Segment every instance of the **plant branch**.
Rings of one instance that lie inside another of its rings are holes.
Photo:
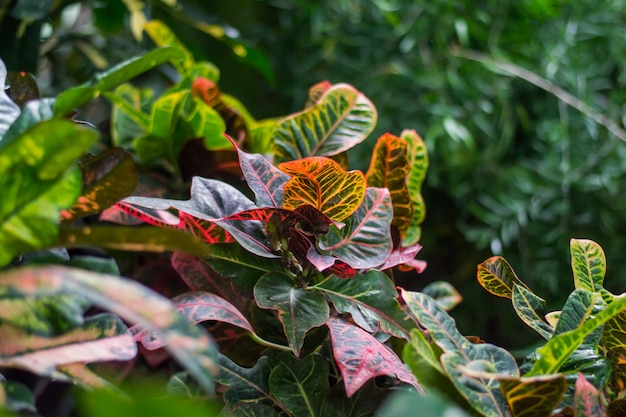
[[[291,352],[291,348],[290,347],[274,343],[266,340],[257,335],[256,333],[250,332],[249,334],[252,340],[261,345],[267,347],[287,352]]]
[[[626,142],[626,130],[622,129],[618,124],[606,116],[595,111],[583,101],[556,85],[534,73],[526,69],[515,64],[494,59],[485,54],[475,51],[467,50],[463,50],[457,47],[452,47],[449,52],[454,56],[459,57],[479,62],[488,67],[494,67],[524,80],[544,90],[553,95],[563,102],[577,110],[604,127],[617,137]]]

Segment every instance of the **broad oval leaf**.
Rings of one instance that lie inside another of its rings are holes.
[[[504,379],[500,380],[500,388],[505,397],[513,417],[542,417],[551,415],[554,410],[560,403],[565,392],[567,381],[563,375],[556,374],[529,378],[518,378]],[[590,417],[588,414],[583,415]]]
[[[213,375],[216,371],[215,360],[216,353],[214,344],[206,331],[200,327],[188,323],[177,311],[175,307],[169,300],[134,281],[120,277],[59,266],[15,268],[0,275],[0,290],[20,294],[26,297],[34,297],[64,293],[78,294],[97,306],[117,314],[126,321],[143,326],[148,329],[159,331],[168,344],[167,348],[170,353],[198,382],[208,394],[214,391]]]
[[[293,177],[284,184],[283,207],[292,210],[304,205],[311,205],[333,220],[341,221],[352,214],[359,206],[364,199],[366,184],[363,174],[359,171],[346,172],[339,164],[329,158],[321,157],[311,157],[304,159],[281,163],[279,169]]]
[[[332,156],[347,150],[364,140],[375,127],[377,119],[377,113],[373,104],[361,93],[351,86],[346,84],[337,84],[326,90],[315,105],[301,112],[290,116],[282,120],[276,127],[273,134],[276,161],[280,162],[300,159],[311,156]]]
[[[336,318],[330,318],[327,323],[330,332],[333,354],[342,376],[347,397],[350,397],[370,379],[383,375],[393,376],[402,381],[415,387],[419,391],[423,390],[413,375],[405,366],[394,352],[381,343],[370,334],[356,326]]]
[[[254,288],[254,296],[258,306],[264,309],[271,309],[277,311],[290,347],[295,355],[299,355],[306,334],[310,329],[323,325],[328,319],[330,312],[327,302],[320,290],[309,290],[300,288],[292,278],[284,273],[275,273],[269,272],[259,280]]]
[[[422,184],[425,178],[429,163],[428,158],[428,153],[424,142],[417,132],[413,130],[408,129],[401,132],[400,137],[408,143],[407,154],[408,165],[410,169],[406,182],[413,205],[413,217],[410,225],[402,242],[402,246],[409,246],[415,243],[420,239],[421,233],[420,225],[424,220],[426,213],[426,207],[421,192]]]
[[[393,206],[393,218],[392,223],[398,230],[403,239],[413,220],[414,208],[407,184],[407,177],[411,168],[408,162],[407,153],[408,145],[406,141],[391,134],[386,133],[378,139],[373,151],[369,169],[365,176],[368,187],[388,188]]]
[[[283,353],[275,360],[276,364],[269,375],[269,385],[272,396],[294,416],[323,417],[321,408],[324,400],[330,391],[329,380],[329,368],[327,360],[324,356],[318,353],[313,353],[299,360],[289,353]]]
[[[371,333],[382,331],[400,338],[408,339],[410,331],[416,326],[408,315],[401,307],[397,300],[398,294],[391,279],[379,271],[373,270],[364,274],[360,274],[349,280],[331,276],[315,286],[328,296],[337,310],[341,313],[350,313],[354,321],[361,327]]]
[[[81,362],[87,363],[100,361],[127,360],[134,358],[137,353],[137,347],[128,329],[118,316],[104,313],[86,318],[83,325],[53,337],[46,337],[38,336],[6,323],[0,325],[0,366],[21,368],[40,375],[53,376],[59,376],[55,369],[59,366]]]
[[[571,259],[571,265],[574,276],[574,280],[575,288],[579,288],[592,292],[604,292],[603,283],[606,270],[606,258],[603,250],[599,244],[591,240],[583,239],[571,239],[570,243]]]
[[[385,263],[391,253],[392,247],[390,228],[393,214],[391,201],[387,189],[368,188],[364,200],[357,210],[346,220],[346,224],[341,230],[332,226],[328,234],[318,237],[320,249],[329,253],[356,269],[376,268]]]
[[[22,109],[28,101],[35,100],[40,97],[39,89],[35,78],[31,73],[21,71],[19,72],[8,72],[7,79],[10,85],[8,92],[13,102],[17,104]],[[1,87],[4,88],[3,84]],[[0,137],[2,137],[1,133]]]
[[[613,367],[613,379],[621,386],[626,386],[626,311],[623,311],[605,323],[603,330],[602,341],[604,346],[607,351],[607,355],[611,360]]]
[[[507,261],[500,256],[493,256],[477,266],[477,278],[481,286],[491,293],[497,296],[512,299],[513,283],[517,284],[527,288],[525,284],[519,279]]]

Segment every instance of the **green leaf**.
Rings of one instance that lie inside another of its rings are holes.
[[[553,331],[551,326],[538,314],[538,311],[545,310],[546,305],[544,300],[525,287],[513,283],[512,302],[514,308],[519,317],[531,328],[541,335],[544,339],[549,340],[552,336]]]
[[[193,55],[167,26],[163,22],[156,20],[151,20],[145,24],[143,28],[155,44],[160,47],[171,46],[178,48],[181,52],[181,57],[171,61],[174,67],[181,75],[186,73],[194,63]]]
[[[26,104],[17,118],[6,132],[4,137],[0,136],[2,144],[1,146],[5,146],[17,137],[36,124],[53,118],[53,108],[55,100],[47,98],[45,99],[31,101]]]
[[[20,109],[18,105],[13,102],[6,92],[6,86],[7,70],[4,62],[0,59],[0,143],[4,135],[20,114]]]
[[[252,368],[245,368],[241,367],[222,354],[218,354],[218,361],[219,372],[216,381],[228,388],[224,393],[224,400],[226,404],[233,406],[243,402],[267,402],[270,398],[268,380],[270,373],[270,368],[267,356],[262,356]]]
[[[553,411],[560,403],[566,388],[567,381],[563,375],[548,375],[529,378],[516,378],[500,380],[500,387],[502,392],[505,396],[513,417],[543,417],[551,415]]]
[[[78,294],[97,306],[117,314],[126,321],[160,333],[166,342],[168,351],[198,382],[208,394],[214,390],[213,375],[216,370],[215,360],[216,354],[215,347],[210,337],[203,328],[188,323],[177,311],[175,306],[166,298],[129,279],[71,268],[56,266],[49,267],[15,268],[0,275],[0,290],[9,293],[21,294],[26,297],[35,297],[67,293]]]
[[[414,211],[413,202],[407,184],[407,177],[411,168],[408,161],[407,154],[407,141],[385,132],[378,140],[374,148],[369,168],[366,174],[366,180],[369,187],[388,188],[392,200],[393,208],[393,218],[392,223],[398,230],[403,239],[413,220]]]
[[[0,192],[3,196],[0,200],[0,266],[5,265],[17,254],[31,250],[45,248],[54,240],[58,231],[59,211],[72,205],[80,193],[81,179],[77,168],[70,168],[98,137],[96,133],[81,126],[65,120],[52,120],[35,125],[7,144],[0,142]],[[72,141],[72,146],[66,146],[70,137]]]
[[[137,183],[137,174],[132,155],[121,148],[110,148],[100,154],[84,160],[80,165],[83,176],[83,190],[76,203],[70,209],[63,211],[62,216],[63,220],[75,219],[99,213],[121,199],[128,196],[134,189]]]
[[[423,288],[421,292],[433,298],[444,310],[449,311],[458,305],[462,300],[461,294],[449,283],[445,281],[436,281],[430,283]]]
[[[124,323],[115,315],[105,313],[86,318],[83,326],[68,331],[58,336],[50,337],[36,336],[16,327],[4,323],[0,324],[0,337],[3,342],[0,348],[0,366],[21,368],[40,375],[61,377],[55,372],[57,366],[80,362],[88,363],[97,361],[128,360],[134,358],[137,353],[136,343]]]
[[[578,328],[556,335],[545,345],[537,350],[539,357],[531,369],[525,376],[545,375],[556,373],[567,360],[572,353],[582,344],[586,337],[612,318],[626,309],[626,296],[617,296],[604,310],[598,312],[595,317],[591,317],[584,321]]]
[[[375,107],[364,95],[348,84],[337,84],[326,91],[316,105],[299,113],[294,114],[282,120],[276,127],[273,134],[275,153],[275,162],[281,162],[300,159],[311,156],[329,156],[338,154],[349,149],[364,140],[376,125],[377,115]]]
[[[611,360],[613,367],[613,380],[621,386],[625,386],[626,382],[626,311],[622,311],[614,317],[606,322],[603,329],[602,339],[603,345],[607,351],[607,355]]]
[[[64,116],[70,114],[74,108],[80,107],[99,95],[104,91],[110,90],[123,83],[153,68],[166,62],[184,58],[184,54],[178,48],[172,47],[164,47],[155,49],[141,56],[133,58],[115,66],[103,73],[99,74],[89,82],[80,86],[69,89],[59,95],[55,104],[54,112],[56,116]]]
[[[319,236],[319,248],[327,252],[356,269],[362,269],[375,268],[385,263],[392,250],[392,243],[390,231],[390,226],[393,214],[391,200],[387,190],[369,187],[366,192],[364,200],[358,209],[345,221],[345,225],[340,231],[336,226],[332,226],[327,234]]]
[[[518,278],[513,270],[506,260],[499,256],[493,256],[477,266],[477,278],[481,286],[491,293],[497,296],[512,299],[513,283],[527,288],[525,284]]]
[[[283,353],[276,360],[276,364],[270,373],[269,382],[271,394],[294,416],[322,417],[321,410],[322,402],[329,392],[329,367],[326,358],[320,354],[313,353],[300,360],[296,359],[289,353]]]
[[[572,270],[574,275],[574,280],[575,288],[580,289],[584,289],[590,292],[598,292],[603,293],[603,297],[608,296],[610,302],[611,295],[604,289],[603,284],[606,271],[606,258],[603,250],[600,245],[591,240],[581,239],[571,239],[570,244]]]
[[[283,273],[269,272],[258,281],[254,289],[254,297],[259,307],[278,311],[278,316],[283,326],[290,347],[295,355],[299,355],[306,334],[310,329],[323,325],[329,317],[329,307],[322,293],[318,290],[308,290],[298,287],[293,279],[288,275]]]
[[[409,333],[415,326],[412,320],[397,302],[398,294],[391,279],[381,272],[375,269],[363,274],[359,274],[352,279],[342,279],[332,275],[322,282],[314,286],[328,296],[337,310],[341,313],[350,313],[354,321],[361,327],[370,332],[382,331],[400,338],[408,339]]]
[[[455,406],[445,399],[435,394],[430,394],[427,396],[412,392],[408,392],[396,391],[390,395],[388,399],[383,403],[374,416],[377,417],[403,417],[415,415],[418,409],[420,417],[469,417],[470,415],[461,408]]]
[[[381,404],[386,397],[387,391],[377,387],[374,380],[370,380],[365,384],[354,394],[348,398],[346,394],[343,384],[336,384],[327,396],[323,403],[321,414],[325,417],[370,417],[379,409]]]
[[[284,415],[267,405],[258,403],[239,403],[238,405],[230,409],[223,410],[220,416],[227,417],[283,417]]]

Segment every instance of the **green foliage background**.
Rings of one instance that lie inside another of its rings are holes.
[[[399,278],[406,287],[419,289],[432,280],[451,280],[467,300],[454,313],[462,330],[506,346],[524,346],[531,342],[512,315],[497,312],[511,307],[506,300],[495,301],[475,284],[475,265],[491,254],[503,254],[535,292],[561,306],[571,282],[568,249],[569,237],[588,237],[604,246],[610,266],[623,263],[626,200],[621,197],[626,147],[617,136],[591,117],[597,113],[621,129],[625,94],[626,10],[623,1],[563,0],[483,1],[340,0],[319,3],[300,0],[266,0],[227,2],[146,0],[146,16],[166,21],[198,59],[209,59],[221,68],[220,89],[239,97],[258,119],[301,109],[309,86],[327,78],[332,82],[348,81],[372,99],[379,112],[379,124],[371,139],[351,153],[351,166],[366,169],[375,138],[387,130],[398,135],[403,128],[414,128],[425,138],[430,154],[431,165],[424,192],[429,212],[423,227],[423,258],[430,263],[426,273]],[[26,43],[3,42],[2,56],[10,70],[35,70],[43,91],[51,95],[84,81],[96,72],[150,47],[147,41],[132,37],[132,20],[127,6],[137,1],[46,1],[47,8],[30,15],[5,15],[2,35],[24,41],[43,33],[38,63]],[[164,69],[138,80],[158,90],[172,78]],[[565,90],[584,105],[582,113],[555,97],[555,87]],[[91,105],[91,120],[107,122],[102,104]],[[505,63],[527,70],[521,78],[502,69]],[[202,22],[226,29],[220,38],[197,22]],[[528,81],[544,79],[554,91],[545,91]],[[616,286],[626,278],[626,272],[611,270]],[[244,54],[236,54],[241,44],[253,47]],[[12,2],[0,2],[0,10],[6,11]],[[28,18],[33,24],[21,26]]]

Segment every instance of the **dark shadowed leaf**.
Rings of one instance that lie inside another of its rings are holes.
[[[614,400],[608,404],[606,411],[607,411],[606,416],[609,417],[621,417],[626,415],[626,398],[621,398]]]
[[[516,417],[542,417],[551,415],[554,410],[560,403],[566,388],[567,383],[565,377],[557,374],[530,378],[522,378],[502,379],[500,382],[500,387],[503,394],[504,394],[512,415]]]
[[[426,213],[426,207],[421,192],[422,184],[425,178],[428,167],[428,153],[423,140],[416,131],[407,129],[401,132],[401,138],[406,141],[408,145],[407,152],[407,163],[410,169],[406,182],[413,205],[413,217],[410,225],[402,242],[402,246],[409,246],[415,243],[420,239],[421,233],[420,225],[424,220]]]
[[[257,206],[262,207],[281,207],[283,198],[283,187],[290,177],[269,163],[265,157],[259,154],[251,154],[244,152],[237,148],[240,166],[247,183],[253,192],[255,196]]]
[[[124,320],[151,330],[159,331],[166,342],[168,351],[198,382],[208,394],[214,390],[213,375],[216,371],[215,358],[215,347],[210,337],[201,327],[190,324],[178,313],[175,306],[169,300],[138,283],[128,279],[71,268],[56,266],[38,268],[16,268],[6,272],[0,276],[0,287],[6,291],[21,294],[25,297],[34,297],[64,293],[78,294],[100,308],[108,310],[119,315]]]
[[[374,128],[377,118],[376,109],[366,97],[351,86],[346,84],[337,84],[326,90],[314,106],[286,118],[277,125],[273,133],[276,161],[280,162],[300,159],[311,156],[331,156],[349,149],[364,140]]]
[[[397,302],[398,294],[391,279],[379,271],[373,270],[366,273],[356,275],[353,279],[347,280],[331,276],[315,286],[328,296],[337,310],[342,313],[350,313],[354,321],[361,327],[371,333],[382,331],[400,338],[408,339],[409,333],[415,326],[412,320]]]
[[[284,273],[269,272],[259,280],[254,289],[254,297],[259,307],[277,311],[290,347],[295,354],[299,355],[306,334],[310,329],[323,325],[329,317],[329,308],[323,294],[318,290],[308,290],[299,287],[291,276]]]
[[[337,258],[345,262],[356,269],[374,268],[385,263],[391,253],[392,243],[390,232],[390,226],[393,215],[391,201],[387,189],[368,188],[363,202],[356,211],[345,221],[346,225],[340,230],[332,226],[328,234],[319,237],[319,249],[330,252]]]
[[[293,416],[312,417],[322,417],[321,410],[322,403],[330,390],[329,383],[329,365],[326,358],[318,353],[313,353],[300,360],[289,353],[283,353],[275,359],[276,363],[270,374],[269,380],[270,392]]]
[[[227,387],[224,397],[226,404],[233,406],[241,402],[267,402],[270,398],[268,380],[270,373],[270,368],[267,357],[263,356],[257,362],[253,368],[245,368],[241,367],[222,354],[218,354],[218,361],[219,372],[217,378],[217,382]]]
[[[411,168],[408,162],[407,155],[408,142],[391,134],[385,132],[378,140],[374,148],[369,168],[366,174],[366,180],[369,187],[388,188],[392,200],[393,208],[393,218],[392,223],[398,230],[403,239],[413,220],[414,210],[412,201],[407,184],[407,176]]]
[[[403,364],[396,354],[368,333],[356,326],[339,319],[332,318],[327,321],[330,332],[334,358],[341,373],[347,396],[350,397],[355,393],[369,380],[378,376],[385,375],[391,376],[413,386],[418,390],[422,390],[412,373]]]
[[[493,256],[482,263],[478,265],[477,278],[481,286],[494,295],[510,299],[512,297],[513,283],[517,284],[527,288],[525,284],[518,278],[513,270],[506,260],[499,256]]]
[[[31,127],[38,123],[52,119],[54,115],[53,113],[54,99],[44,98],[45,99],[36,100],[28,102],[22,109],[22,111],[3,137],[0,134],[2,146],[6,146],[11,141],[23,133]]]
[[[267,405],[259,403],[239,403],[238,405],[232,408],[223,411],[220,415],[224,417],[281,417],[285,416],[275,409]]]

